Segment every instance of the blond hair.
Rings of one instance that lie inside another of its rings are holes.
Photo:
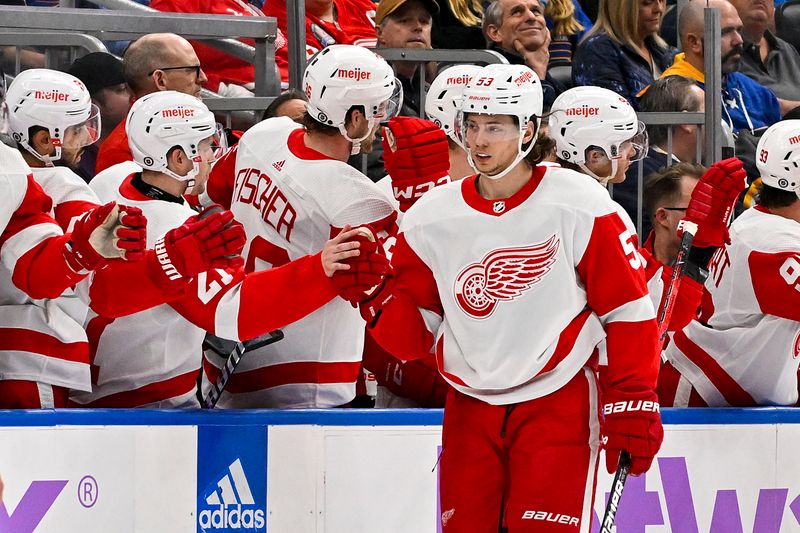
[[[480,0],[447,0],[453,14],[460,23],[467,27],[471,27],[480,26],[484,11]]]
[[[637,50],[639,19],[639,6],[642,0],[600,0],[597,19],[591,30],[585,35],[584,40],[604,30],[611,39],[619,44],[625,44]],[[659,48],[668,48],[667,44],[656,32],[650,35]]]
[[[574,18],[575,10],[572,0],[550,0],[545,7],[545,14],[553,21],[553,35],[574,35],[583,30],[583,26]]]

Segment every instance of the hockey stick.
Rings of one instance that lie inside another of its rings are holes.
[[[621,450],[617,468],[612,485],[611,492],[605,510],[601,526],[600,533],[611,533],[614,524],[624,488],[625,483],[630,471],[631,461],[630,455],[626,450]]]
[[[254,350],[281,340],[284,336],[282,330],[275,330],[263,336],[244,342],[237,342],[227,356],[224,364],[218,377],[215,382],[211,384],[211,389],[207,395],[202,401],[202,406],[207,409],[213,409],[220,398],[230,378],[246,352]],[[220,356],[224,356],[225,352],[217,346],[215,341],[211,340],[207,337],[205,345]],[[216,338],[217,342],[224,340]]]
[[[683,220],[681,224],[683,231],[680,247],[672,272],[669,284],[667,287],[657,315],[658,333],[659,344],[663,343],[669,324],[676,301],[677,294],[680,286],[688,255],[690,251],[695,234],[698,228],[696,223],[690,222]]]

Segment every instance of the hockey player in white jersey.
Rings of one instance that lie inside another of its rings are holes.
[[[146,221],[139,210],[108,204],[102,207],[83,181],[67,168],[55,168],[52,162],[62,159],[77,160],[82,147],[96,139],[94,132],[99,126],[96,110],[83,84],[69,74],[43,69],[32,69],[19,74],[9,88],[4,106],[11,135],[20,148],[16,154],[3,146],[5,179],[13,180],[2,189],[10,195],[10,203],[20,210],[31,203],[39,206],[39,214],[30,213],[35,223],[27,228],[15,227],[15,220],[4,229],[18,232],[12,237],[3,236],[3,265],[0,269],[0,327],[5,331],[0,337],[1,406],[7,408],[66,407],[68,387],[89,388],[88,342],[81,326],[86,309],[68,286],[77,284],[92,270],[100,270],[105,277],[119,262],[106,263],[106,258],[121,257],[141,259],[144,253]],[[19,266],[26,263],[28,237],[42,241],[53,232],[50,214],[68,236],[67,248],[57,254],[38,254],[30,269]],[[39,263],[47,262],[57,280],[65,258],[70,269],[66,282],[57,285],[59,290],[42,292],[27,290],[28,282]],[[133,266],[143,271],[144,265],[139,262]]]
[[[642,265],[631,235],[603,187],[568,169],[539,165],[530,157],[542,109],[541,85],[535,73],[525,66],[489,65],[476,74],[463,93],[461,129],[471,163],[479,174],[429,191],[405,214],[392,259],[395,275],[359,305],[377,340],[390,352],[404,359],[425,358],[434,345],[439,370],[452,386],[445,410],[441,463],[441,523],[443,532],[496,533],[499,519],[511,531],[589,531],[596,467],[601,440],[599,411],[606,413],[602,428],[609,470],[615,469],[620,449],[630,451],[634,475],[647,471],[663,435],[654,388],[659,365],[654,312],[647,295]],[[599,354],[596,348],[605,337],[607,350]],[[606,363],[599,375],[600,397],[596,372],[599,362]]]
[[[74,392],[70,398],[74,405],[116,407],[197,407],[196,385],[202,363],[201,348],[206,331],[236,341],[250,339],[298,319],[334,298],[337,293],[330,277],[334,269],[347,267],[337,261],[357,254],[351,243],[339,244],[343,240],[353,236],[353,230],[325,245],[321,253],[302,258],[280,269],[244,276],[242,259],[238,254],[244,244],[244,232],[228,211],[196,213],[188,205],[182,195],[202,191],[212,161],[221,153],[221,130],[204,104],[192,96],[172,91],[152,93],[136,101],[127,118],[126,130],[134,159],[144,171],[125,176],[117,192],[117,199],[140,207],[152,221],[147,244],[172,258],[171,249],[185,245],[182,234],[196,222],[208,224],[201,236],[211,228],[223,228],[218,235],[205,242],[206,246],[227,250],[190,282],[186,295],[171,301],[116,320],[92,313],[86,327],[94,339],[93,365],[95,369],[92,392]],[[194,256],[179,262],[164,257],[159,267],[162,276],[169,278],[185,277],[191,262],[200,260],[206,251],[201,247]],[[129,166],[119,164],[103,172],[129,172]],[[130,341],[133,337],[138,340],[132,355]]]
[[[309,100],[302,126],[286,117],[268,119],[247,130],[238,143],[235,161],[235,186],[230,208],[247,233],[246,270],[257,271],[278,266],[305,255],[318,253],[329,238],[348,225],[371,224],[383,239],[394,232],[395,211],[390,198],[365,176],[345,163],[350,155],[371,150],[376,129],[400,109],[401,87],[390,66],[373,52],[358,46],[334,45],[321,50],[310,62],[303,77],[303,89]],[[306,317],[283,328],[285,338],[281,342],[247,353],[217,405],[221,407],[333,407],[348,403],[355,397],[355,382],[360,373],[365,326],[357,310],[341,299],[335,299]],[[223,362],[208,354],[210,362],[219,368]]]
[[[652,233],[639,251],[645,262],[645,271],[650,296],[656,311],[662,308],[672,273],[672,264],[675,260],[680,240],[677,230],[677,221],[683,217],[699,225],[680,287],[682,291],[673,289],[670,295],[676,302],[671,315],[664,317],[669,331],[679,329],[693,318],[700,303],[701,287],[705,279],[707,265],[715,249],[723,243],[720,237],[722,229],[726,228],[731,211],[744,177],[741,161],[730,159],[717,164],[707,173],[701,167],[690,188],[684,193],[689,197],[679,217],[662,207],[658,209],[659,221],[653,224],[658,231]],[[549,121],[551,137],[556,141],[556,151],[561,165],[589,175],[601,183],[619,183],[624,180],[630,164],[640,160],[648,151],[648,138],[643,126],[629,102],[614,92],[602,87],[575,87],[564,92],[554,101]],[[633,223],[620,205],[618,211],[633,233]],[[658,254],[654,251],[656,232],[660,235]],[[669,248],[675,254],[665,257],[662,252]],[[692,172],[690,168],[682,167],[678,172]],[[677,196],[676,187],[670,190],[670,196]],[[702,185],[696,187],[698,177]],[[662,185],[668,185],[668,181],[662,181]]]
[[[730,244],[719,249],[711,260],[700,316],[674,335],[666,351],[668,362],[659,381],[659,396],[670,406],[723,406],[796,405],[798,398],[797,370],[800,351],[800,302],[797,285],[800,268],[800,184],[798,139],[800,135],[800,120],[786,120],[773,125],[762,135],[757,148],[757,165],[763,179],[756,206],[746,211],[733,222],[730,229]]]

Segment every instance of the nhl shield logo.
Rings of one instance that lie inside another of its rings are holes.
[[[494,213],[499,213],[497,214],[504,212],[506,208],[506,204],[505,201],[495,201],[493,205],[493,209]]]

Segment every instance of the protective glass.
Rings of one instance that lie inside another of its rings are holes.
[[[0,134],[4,134],[8,133],[8,111],[7,107],[5,103],[6,87],[6,82],[5,75],[2,69],[0,69]]]
[[[402,107],[403,101],[403,89],[399,80],[395,77],[394,82],[394,88],[390,97],[379,105],[377,110],[373,116],[380,122],[385,122],[398,115]]]
[[[94,104],[92,104],[89,117],[83,122],[69,126],[64,130],[64,134],[61,143],[62,147],[68,149],[78,149],[93,144],[100,138],[101,130],[101,121],[99,108]]]

